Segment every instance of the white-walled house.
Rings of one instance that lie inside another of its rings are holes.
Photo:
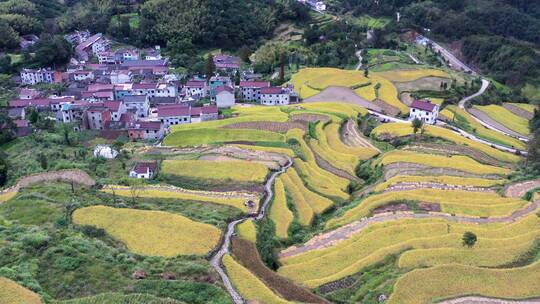
[[[228,86],[221,86],[216,88],[216,90],[215,101],[218,108],[229,108],[235,105],[235,98],[234,89]]]
[[[261,88],[260,95],[260,101],[262,105],[288,105],[290,102],[290,96],[289,91],[281,87],[268,87],[266,88]]]
[[[142,163],[138,163],[130,170],[129,175],[129,177],[133,178],[144,179],[151,179],[155,176],[157,169],[157,163],[155,162],[140,162]]]
[[[417,118],[423,122],[429,124],[435,124],[437,120],[439,112],[439,106],[430,102],[429,100],[415,100],[410,107],[410,114],[409,118],[411,121]]]
[[[250,101],[259,101],[260,97],[261,89],[264,88],[270,87],[270,82],[264,81],[241,81],[240,84],[241,96],[243,100]]]
[[[149,97],[146,95],[127,95],[123,97],[122,98],[122,99],[125,105],[128,110],[132,110],[136,112],[137,117],[147,117],[149,114],[150,105],[149,101]]]
[[[200,80],[191,80],[186,83],[185,87],[187,96],[195,98],[203,98],[208,96],[208,90],[207,86],[206,81]]]
[[[21,73],[20,73],[22,84],[29,85],[34,85],[40,83],[55,83],[55,71],[48,69],[22,69]]]

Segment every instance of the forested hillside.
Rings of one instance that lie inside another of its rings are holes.
[[[438,40],[447,43],[460,42],[462,54],[467,62],[477,66],[484,72],[493,76],[496,80],[511,86],[520,88],[529,83],[528,90],[533,85],[538,87],[540,56],[538,49],[540,45],[540,2],[523,0],[482,0],[478,1],[458,0],[436,0],[432,1],[406,0],[384,1],[344,0],[332,0],[332,8],[337,12],[343,13],[351,11],[358,16],[366,14],[377,16],[390,16],[395,19],[397,11],[401,16],[401,22],[394,25],[399,28],[414,28],[421,32],[428,33]],[[533,91],[528,95],[535,95]]]

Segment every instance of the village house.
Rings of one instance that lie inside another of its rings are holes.
[[[163,137],[165,132],[161,122],[159,121],[135,121],[129,125],[128,132],[129,138],[133,140],[157,140]]]
[[[213,105],[209,105],[209,106],[198,107],[194,107],[190,108],[190,113],[191,123],[195,123],[207,121],[216,120],[218,119],[218,110],[217,106]]]
[[[187,96],[197,99],[204,98],[208,96],[208,91],[206,81],[200,80],[189,80],[185,85],[185,91]]]
[[[270,82],[264,81],[241,81],[240,83],[241,99],[247,101],[260,101],[260,97],[261,89],[264,88],[270,87]]]
[[[177,104],[179,105],[166,105],[158,106],[158,117],[162,124],[167,128],[173,125],[183,124],[187,124],[191,123],[191,113],[189,105],[183,105]]]
[[[419,119],[421,121],[428,124],[435,124],[437,120],[439,112],[439,106],[435,104],[431,103],[431,101],[427,100],[415,100],[410,107],[410,113],[409,120]]]
[[[219,70],[227,72],[235,72],[239,70],[240,68],[241,59],[237,57],[223,54],[218,54],[213,58],[216,69]]]
[[[35,98],[39,97],[40,93],[35,89],[26,88],[22,88],[19,93],[19,99],[35,99]]]
[[[27,35],[21,36],[20,40],[19,45],[22,50],[25,50],[29,48],[34,45],[40,40],[39,37],[33,34],[31,34]]]
[[[110,51],[111,42],[107,39],[100,33],[98,33],[88,38],[82,42],[75,48],[75,52],[78,57],[83,61],[88,61],[90,53],[97,56],[100,52]]]
[[[114,100],[114,93],[111,89],[110,91],[104,91],[90,92],[86,91],[81,93],[81,99],[85,101],[94,102],[110,101]]]
[[[97,103],[99,104],[94,104],[88,107],[87,112],[86,110],[88,125],[89,129],[102,130],[104,129],[105,123],[107,121],[111,121],[111,113],[109,109],[105,107],[103,103]]]
[[[123,114],[127,112],[129,109],[126,104],[122,101],[106,101],[102,104],[110,111],[111,115],[111,121],[120,121],[121,118]]]
[[[137,117],[148,117],[149,113],[150,104],[149,101],[149,97],[146,95],[127,95],[122,97],[123,102],[124,102],[127,109],[130,110],[134,111]]]
[[[20,73],[21,81],[23,85],[34,85],[40,83],[53,83],[61,81],[61,75],[55,71],[49,69],[45,69],[23,69]]]
[[[160,46],[155,46],[155,49],[147,49],[143,50],[145,57],[144,59],[147,60],[159,60],[163,59],[162,55],[161,57]]]
[[[94,72],[90,70],[79,70],[71,73],[70,73],[72,76],[74,81],[81,81],[90,80],[94,80]]]
[[[140,95],[146,95],[149,97],[177,97],[177,89],[175,85],[167,83],[142,83],[140,84],[133,84],[132,88],[133,94]]]
[[[123,84],[130,83],[133,81],[132,72],[128,70],[112,70],[110,74],[110,80],[111,84]]]
[[[75,31],[75,32],[65,35],[64,34],[64,39],[73,45],[77,45],[87,40],[90,36],[91,35],[89,31]]]
[[[209,94],[211,98],[212,101],[215,101],[216,93],[217,88],[222,86],[233,87],[233,84],[230,77],[222,76],[212,76],[208,82],[208,86]]]
[[[18,119],[25,119],[26,112],[25,108],[9,108],[8,111],[8,117],[13,120]]]
[[[147,179],[152,179],[155,175],[157,171],[157,162],[142,162],[138,163],[130,170],[129,175],[130,178]]]
[[[226,86],[221,86],[216,88],[216,92],[214,100],[218,108],[229,108],[235,105],[235,95],[234,90],[232,87]]]
[[[289,92],[285,88],[279,87],[264,87],[266,88],[261,88],[260,93],[260,101],[262,105],[288,105],[290,102],[290,96]]]

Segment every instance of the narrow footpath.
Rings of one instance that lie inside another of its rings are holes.
[[[234,221],[228,224],[227,230],[223,239],[223,241],[219,249],[214,255],[211,260],[212,267],[217,271],[221,278],[234,303],[237,304],[243,304],[246,302],[234,287],[225,270],[222,265],[222,260],[224,256],[230,252],[231,239],[235,231],[235,226],[252,217],[247,215],[246,217]],[[274,195],[273,190],[273,186],[276,178],[287,170],[293,163],[292,159],[288,158],[288,163],[278,171],[273,173],[266,182],[265,187],[265,193],[266,191],[265,199],[260,208],[259,212],[255,217],[256,220],[261,220],[266,216],[269,203],[271,202]]]

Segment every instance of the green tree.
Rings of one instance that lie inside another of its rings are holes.
[[[412,123],[413,131],[415,135],[416,135],[418,131],[422,128],[423,124],[423,123],[420,119],[416,118],[412,121]]]
[[[462,240],[463,246],[472,247],[474,246],[477,241],[477,235],[472,232],[465,232],[463,235]]]
[[[279,77],[279,81],[281,84],[285,82],[285,66],[286,56],[284,52],[283,51],[280,55],[280,64]]]
[[[0,187],[4,186],[6,184],[7,180],[8,172],[9,168],[8,167],[7,158],[5,154],[1,152],[0,153]]]
[[[379,99],[379,93],[381,86],[381,85],[382,84],[378,83],[374,86],[375,95],[377,100]]]
[[[369,76],[369,70],[367,67],[364,71],[364,77],[368,78]]]
[[[3,50],[10,50],[14,49],[18,46],[19,42],[19,36],[18,34],[7,22],[0,20],[0,33],[2,33],[0,36],[0,49]]]
[[[238,53],[241,60],[247,63],[251,63],[250,57],[252,53],[251,49],[248,47],[244,45],[239,49]]]
[[[214,75],[216,68],[214,61],[214,56],[211,54],[209,54],[206,61],[205,68],[205,72],[207,80],[208,80]]]

